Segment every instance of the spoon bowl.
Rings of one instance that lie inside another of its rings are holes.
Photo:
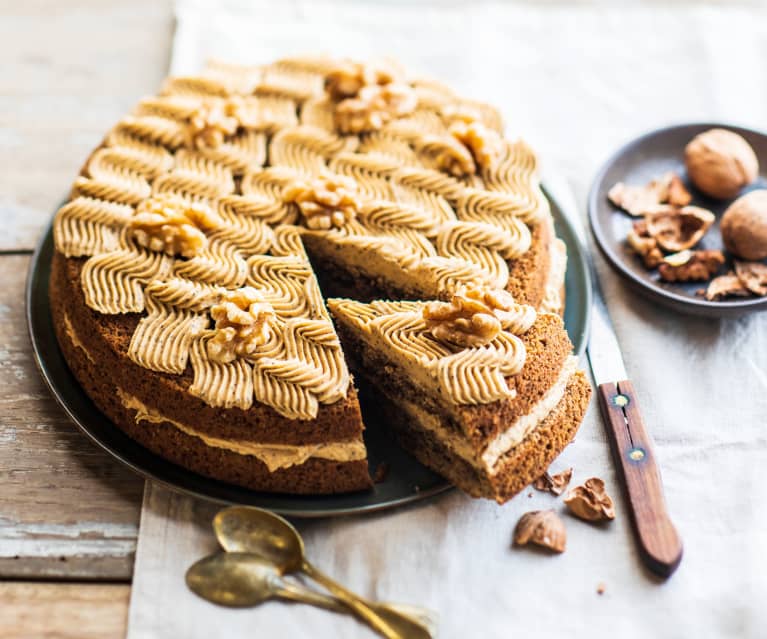
[[[189,568],[186,574],[186,585],[198,595],[207,600],[220,605],[232,607],[244,607],[255,606],[277,595],[279,588],[280,574],[275,566],[255,555],[247,553],[219,553],[199,560]]]
[[[296,529],[284,519],[268,511],[252,507],[235,506],[219,511],[213,521],[213,528],[220,545],[228,552],[246,552],[255,554],[274,564],[285,574],[302,570],[305,552],[303,541]]]

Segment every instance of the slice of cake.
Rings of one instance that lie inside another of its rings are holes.
[[[572,352],[572,347],[558,315],[537,313],[531,306],[516,304],[506,292],[463,288],[448,302],[375,302],[367,304],[345,299],[329,299],[351,368],[376,391],[371,402],[386,413],[403,446],[424,464],[446,477],[470,495],[505,502],[546,471],[551,462],[574,437],[588,405],[591,389]]]

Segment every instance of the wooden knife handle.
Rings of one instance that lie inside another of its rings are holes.
[[[627,380],[613,383],[599,385],[598,391],[600,408],[616,462],[622,476],[641,557],[648,567],[659,576],[667,578],[675,571],[681,560],[683,551],[682,542],[668,514],[664,497],[662,483],[651,440],[645,428],[632,384]]]

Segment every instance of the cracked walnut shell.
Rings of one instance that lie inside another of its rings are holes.
[[[643,186],[627,185],[622,182],[617,183],[608,191],[608,199],[614,204],[634,216],[641,216],[661,204],[668,204],[681,207],[686,206],[690,203],[692,197],[677,174],[673,172],[667,172],[660,177]]]
[[[169,195],[156,195],[145,200],[138,206],[129,222],[129,227],[133,236],[138,244],[153,251],[163,252],[172,256],[179,255],[189,258],[199,254],[208,244],[208,239],[204,232],[217,228],[220,219],[205,205],[200,203],[190,203],[180,197]]]
[[[214,334],[207,344],[207,353],[210,360],[223,364],[230,363],[238,357],[245,357],[253,354],[259,346],[267,342],[271,335],[270,324],[275,315],[272,307],[255,288],[246,287],[235,290],[224,292],[220,302],[209,309],[215,324]]]
[[[753,293],[759,296],[767,296],[767,265],[760,262],[747,262],[735,260],[735,272],[739,280],[743,286]]]
[[[582,519],[589,521],[611,520],[615,518],[615,514],[612,500],[606,492],[603,480],[595,477],[586,480],[585,485],[578,486],[570,490],[564,502],[573,514]]]
[[[709,284],[705,292],[705,298],[710,301],[718,300],[732,296],[740,297],[750,295],[750,291],[746,288],[734,272],[729,272],[727,274],[714,278]]]
[[[537,490],[551,493],[557,496],[561,495],[571,480],[573,472],[572,467],[560,473],[551,476],[547,471],[532,484]]]
[[[333,228],[340,228],[355,218],[361,204],[357,194],[357,189],[355,181],[349,177],[325,173],[309,181],[298,181],[286,187],[282,195],[284,201],[295,203],[303,214],[307,228],[315,230],[329,230]]]
[[[519,333],[525,333],[535,321],[536,313],[532,307],[516,303],[508,292],[501,290],[462,287],[453,294],[450,302],[430,302],[423,307],[423,317],[429,330],[435,339],[462,347],[477,347],[489,343],[504,329],[511,329]]]
[[[554,510],[534,511],[526,513],[520,518],[514,530],[513,539],[515,545],[524,545],[531,543],[551,550],[558,553],[564,552],[566,545],[566,532],[565,525]]]
[[[731,131],[723,129],[711,129],[694,137],[685,148],[685,162],[688,174],[693,183],[705,194],[718,199],[734,198],[742,188],[756,180],[759,168],[757,158],[752,148],[743,137]]]
[[[692,248],[699,242],[714,222],[715,218],[714,214],[708,210],[693,206],[678,208],[671,206],[659,206],[645,215],[647,234],[656,240],[659,246],[666,251],[677,252]]]

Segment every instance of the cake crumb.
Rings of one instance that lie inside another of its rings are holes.
[[[531,492],[529,492],[527,496],[529,497],[527,498],[531,498],[533,497],[533,493]]]
[[[605,593],[606,587],[604,583],[600,582],[597,587],[596,591],[598,595],[602,595]]]
[[[385,461],[378,464],[373,477],[373,481],[375,484],[379,484],[385,481],[389,471],[389,464]]]

